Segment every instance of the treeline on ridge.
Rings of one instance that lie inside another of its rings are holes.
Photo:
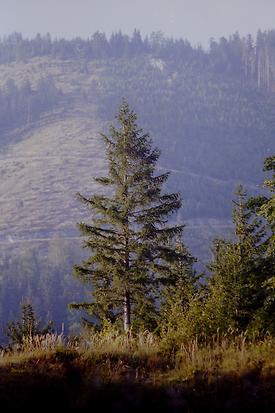
[[[135,30],[131,36],[118,32],[114,33],[108,38],[103,32],[96,32],[87,39],[78,37],[71,40],[63,39],[52,39],[49,33],[43,36],[38,33],[34,39],[23,38],[22,34],[16,32],[1,39],[0,44],[0,64],[42,56],[50,56],[63,59],[83,59],[129,58],[146,54],[165,59],[175,59],[185,61],[195,60],[202,67],[214,69],[216,73],[226,73],[255,81],[259,86],[274,90],[275,68],[275,30],[263,31],[259,30],[255,41],[251,35],[242,38],[237,32],[228,38],[222,37],[218,41],[212,38],[210,40],[209,50],[205,51],[200,45],[194,47],[186,40],[166,37],[162,32],[153,32],[150,36],[142,37],[139,31]]]

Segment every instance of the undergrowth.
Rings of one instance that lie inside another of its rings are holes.
[[[43,400],[43,407],[48,410],[52,406],[68,411],[89,411],[95,409],[124,412],[128,411],[137,412],[146,408],[166,412],[228,412],[261,411],[261,413],[275,411],[275,339],[268,336],[262,339],[254,340],[248,339],[245,334],[237,336],[216,336],[207,342],[202,342],[197,339],[182,343],[178,343],[177,347],[170,347],[158,337],[146,331],[136,334],[122,334],[109,327],[98,333],[86,332],[83,336],[69,339],[55,334],[29,338],[25,337],[21,346],[13,349],[3,349],[0,358],[0,403],[10,411],[25,407],[30,411],[36,411]]]
[[[24,337],[23,344],[15,348],[3,349],[0,355],[0,367],[16,363],[24,363],[32,359],[40,359],[45,361],[52,357],[59,361],[76,360],[79,365],[86,365],[98,375],[110,379],[124,377],[127,371],[132,378],[140,378],[140,372],[143,371],[143,375],[160,383],[185,381],[193,378],[199,374],[215,377],[223,374],[235,374],[239,375],[254,368],[260,368],[263,374],[275,370],[275,339],[269,335],[261,339],[248,339],[244,333],[237,336],[216,335],[206,342],[200,342],[197,338],[177,345],[177,348],[167,347],[166,342],[150,332],[145,331],[134,334],[130,332],[126,335],[108,326],[103,331],[92,333],[88,331],[80,337],[74,338],[66,338],[62,335],[52,334],[47,334],[43,336]]]

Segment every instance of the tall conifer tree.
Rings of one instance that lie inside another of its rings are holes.
[[[270,172],[271,174],[270,178],[264,180],[264,188],[271,194],[268,196],[259,196],[250,198],[248,204],[252,212],[264,219],[266,226],[267,237],[264,243],[265,247],[265,265],[266,279],[262,286],[265,288],[266,297],[262,311],[260,315],[260,324],[270,332],[274,334],[275,330],[275,323],[274,319],[275,309],[275,155],[267,157],[264,162],[264,171]]]
[[[75,275],[84,281],[91,283],[92,289],[92,302],[75,304],[73,308],[84,308],[89,315],[96,316],[99,321],[105,318],[112,320],[123,320],[124,331],[128,331],[133,321],[137,324],[152,321],[156,307],[156,301],[163,285],[174,282],[171,263],[186,258],[186,254],[176,250],[174,240],[182,235],[183,225],[168,225],[168,217],[182,206],[179,193],[163,193],[163,187],[170,173],[155,175],[155,168],[161,152],[157,149],[152,149],[152,142],[148,134],[144,134],[137,126],[137,116],[124,101],[117,116],[118,127],[111,126],[109,136],[101,134],[105,144],[108,163],[108,173],[106,177],[95,178],[96,182],[107,189],[104,195],[93,195],[89,198],[79,194],[80,198],[92,212],[92,224],[80,223],[79,227],[83,235],[87,237],[83,245],[91,250],[91,256],[79,266],[75,266]]]
[[[206,304],[206,312],[209,317],[209,321],[210,331],[215,332],[216,329],[225,330],[230,326],[246,329],[257,311],[262,307],[264,299],[264,292],[262,285],[265,280],[266,275],[264,262],[265,246],[263,242],[266,236],[261,220],[257,219],[247,207],[247,199],[246,194],[240,185],[236,192],[236,199],[234,200],[233,217],[235,240],[226,240],[218,239],[214,240],[214,245],[213,250],[214,258],[209,267],[212,272],[212,277],[209,283],[209,298]]]

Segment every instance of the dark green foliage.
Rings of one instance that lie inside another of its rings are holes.
[[[168,225],[167,218],[181,207],[181,200],[178,193],[163,193],[163,186],[168,177],[168,173],[155,175],[156,164],[159,157],[159,150],[151,148],[151,139],[137,126],[135,113],[130,110],[127,103],[123,103],[117,117],[119,128],[110,127],[110,136],[102,135],[106,148],[109,169],[107,177],[96,178],[97,182],[108,189],[111,195],[94,195],[88,198],[80,194],[80,198],[92,213],[92,224],[79,223],[79,228],[87,240],[83,243],[92,253],[91,257],[80,266],[74,267],[76,276],[92,285],[94,302],[75,305],[76,308],[85,308],[90,315],[94,315],[100,320],[106,318],[111,320],[120,319],[123,313],[125,331],[130,327],[132,314],[134,324],[152,325],[156,310],[156,301],[159,296],[161,286],[174,282],[174,275],[170,264],[181,259],[186,260],[186,253],[175,249],[174,240],[182,234],[183,225]]]
[[[176,245],[176,251],[181,254],[181,258],[179,259],[171,265],[171,282],[163,288],[158,328],[164,342],[171,347],[176,347],[188,337],[192,336],[194,325],[191,325],[191,320],[187,320],[187,314],[190,313],[190,307],[199,295],[199,275],[196,274],[193,267],[196,261],[189,252],[184,244],[179,241]]]
[[[266,157],[264,164],[264,171],[271,172],[272,174],[270,178],[264,181],[264,186],[267,191],[269,191],[269,196],[262,196],[250,198],[248,203],[251,210],[264,220],[266,225],[267,237],[265,241],[266,254],[265,259],[265,269],[267,276],[262,286],[265,291],[265,299],[263,307],[261,311],[258,315],[258,324],[263,328],[267,329],[274,334],[275,330],[274,316],[275,312],[275,194],[274,196],[275,188],[275,156]]]
[[[23,344],[24,338],[31,338],[38,335],[44,335],[48,333],[52,333],[54,332],[51,321],[43,328],[40,327],[40,323],[36,318],[33,307],[30,303],[23,303],[21,307],[22,317],[21,315],[21,320],[16,322],[12,321],[7,324],[6,330],[6,334],[13,344]]]
[[[206,284],[189,289],[189,296],[188,305],[183,308],[181,299],[182,295],[180,288],[170,294],[168,301],[168,312],[164,313],[162,328],[162,336],[168,347],[174,347],[195,337],[201,340],[208,340],[216,334],[227,334],[234,335],[241,332],[253,337],[269,333],[274,334],[275,330],[274,318],[275,312],[275,290],[274,273],[275,267],[273,237],[274,231],[271,225],[274,198],[261,197],[248,199],[241,185],[237,190],[233,211],[234,237],[230,239],[214,239],[212,249],[213,258],[209,266],[210,274]],[[273,169],[273,156],[265,160],[265,168]],[[273,180],[265,180],[265,186],[272,188]],[[192,287],[192,282],[183,285]],[[267,216],[262,211],[268,211]]]
[[[251,198],[250,202],[256,206],[256,213],[265,219],[269,227],[269,232],[270,236],[268,240],[269,246],[268,252],[274,259],[275,249],[275,156],[272,156],[265,159],[264,166],[264,171],[272,172],[271,179],[266,179],[264,182],[264,186],[270,193],[270,197],[264,197],[256,199]]]
[[[174,314],[171,319],[172,308],[177,307],[178,309],[178,316],[187,310],[191,300],[197,290],[197,286],[196,285],[199,277],[195,274],[193,266],[196,260],[189,252],[186,247],[181,241],[176,244],[176,251],[182,256],[172,264],[170,270],[171,272],[169,284],[163,287],[162,294],[161,325],[166,319],[173,324],[175,321]]]
[[[205,310],[207,315],[206,320],[210,333],[214,333],[218,329],[221,331],[227,331],[229,327],[238,330],[251,330],[253,333],[261,329],[257,319],[263,308],[266,298],[266,293],[263,287],[264,282],[268,279],[269,261],[266,257],[266,233],[262,221],[255,217],[248,207],[246,195],[240,187],[236,193],[237,198],[234,202],[233,219],[235,230],[235,240],[215,240],[213,244],[213,252],[214,258],[209,267],[212,273],[209,283],[209,294]]]

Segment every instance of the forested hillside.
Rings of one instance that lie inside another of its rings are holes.
[[[118,32],[107,39],[104,33],[96,33],[88,39],[54,40],[48,35],[25,40],[18,32],[0,40],[0,191],[1,213],[0,222],[1,270],[0,315],[1,326],[18,314],[20,300],[31,299],[41,317],[67,323],[67,303],[77,298],[82,291],[70,277],[70,268],[80,255],[80,237],[75,223],[89,216],[76,199],[76,193],[96,193],[97,187],[91,178],[102,174],[106,166],[99,133],[106,130],[123,98],[127,99],[138,115],[139,123],[162,151],[158,167],[161,171],[170,171],[169,190],[182,192],[183,208],[175,218],[178,223],[185,223],[184,238],[194,254],[205,263],[209,255],[211,237],[230,235],[232,227],[231,216],[233,194],[237,184],[242,183],[250,196],[261,191],[263,160],[275,152],[275,31],[259,32],[255,40],[250,36],[243,38],[236,34],[227,39],[211,40],[209,50],[191,46],[188,41],[165,38],[161,33],[155,33],[144,39],[136,30],[131,37]],[[51,247],[52,239],[58,239],[60,253],[53,258]],[[64,257],[70,258],[65,265]]]

